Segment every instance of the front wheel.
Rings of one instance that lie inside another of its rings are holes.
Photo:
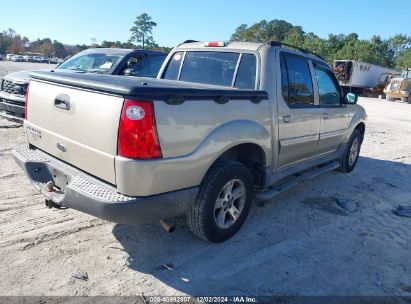
[[[362,141],[363,140],[362,135],[359,130],[354,130],[348,142],[347,147],[341,159],[341,165],[339,169],[337,170],[343,173],[348,173],[352,171],[355,167],[357,163],[359,157]]]
[[[209,242],[222,242],[233,236],[241,227],[246,219],[251,206],[251,202],[253,193],[253,180],[249,169],[241,163],[229,160],[218,160],[212,167],[202,183],[196,201],[186,216],[188,227],[195,235]]]
[[[388,95],[386,95],[386,100],[389,101],[394,101],[394,98]]]

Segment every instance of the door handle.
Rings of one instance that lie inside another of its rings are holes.
[[[327,113],[323,113],[323,119],[325,120],[329,119],[329,114]]]
[[[70,110],[70,98],[68,95],[64,94],[60,94],[55,98],[54,103],[55,107],[65,110]]]
[[[283,122],[286,123],[290,123],[291,121],[291,115],[286,115],[284,116],[283,117]]]

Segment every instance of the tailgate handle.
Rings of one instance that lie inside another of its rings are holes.
[[[69,95],[64,94],[60,94],[55,98],[54,103],[55,107],[65,110],[70,110],[70,99]]]

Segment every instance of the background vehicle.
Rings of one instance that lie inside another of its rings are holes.
[[[220,42],[190,42],[179,45],[169,54],[156,79],[66,73],[62,71],[33,73],[28,97],[25,127],[30,148],[23,146],[14,150],[13,155],[38,190],[45,195],[49,206],[67,206],[118,223],[141,223],[165,219],[186,213],[188,227],[199,237],[211,242],[221,242],[235,234],[245,221],[253,198],[267,200],[303,180],[334,169],[349,173],[356,165],[365,129],[365,110],[356,104],[357,97],[351,93],[344,96],[330,67],[320,58],[300,49],[296,51],[282,47],[281,43],[273,42],[269,45],[257,43],[234,42],[227,44]]]
[[[5,60],[6,60],[6,57],[2,54],[0,54],[0,61]]]
[[[41,63],[51,63],[49,62],[50,60],[48,57],[44,56],[42,57],[41,58]]]
[[[25,62],[33,62],[33,56],[28,55],[24,55],[26,56],[23,56]]]
[[[343,88],[345,92],[353,92],[357,94],[361,94],[368,90],[377,94],[382,93],[383,90],[390,81],[393,75],[399,74],[396,70],[367,63],[353,60],[334,60],[334,71],[341,87]]]
[[[24,60],[23,56],[19,55],[15,55],[11,57],[11,61],[18,62],[24,62]]]
[[[70,58],[61,64],[57,69],[63,69],[82,72],[102,74],[121,75],[152,77],[156,77],[161,66],[166,56],[164,53],[160,52],[145,50],[119,49],[113,48],[101,48],[97,49],[88,49]]]
[[[50,59],[49,57],[49,63],[52,64],[57,64],[59,59],[55,57],[51,57]]]
[[[411,103],[411,69],[409,68],[404,70],[403,70],[401,74],[401,77],[396,77],[392,79],[388,86],[384,89],[384,93],[386,94],[386,98],[388,101],[392,101],[396,99],[400,99],[409,103]]]
[[[143,50],[119,49],[100,49],[89,49],[82,52],[64,62],[56,67],[56,70],[64,70],[79,73],[91,73],[120,75],[152,77],[156,77],[162,63],[166,57],[165,53]],[[21,121],[24,117],[25,95],[30,78],[30,71],[16,72],[6,75],[1,83],[0,90],[0,115],[9,119]],[[38,62],[40,57],[34,55],[33,59]]]
[[[15,55],[13,54],[7,54],[6,56],[6,60],[11,61],[12,57]]]
[[[42,61],[42,57],[40,56],[33,56],[33,62],[41,63]]]

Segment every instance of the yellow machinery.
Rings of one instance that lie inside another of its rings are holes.
[[[384,92],[388,101],[392,101],[398,99],[411,103],[411,68],[403,70],[401,76],[399,77],[392,78],[391,82],[388,85],[384,90]]]

